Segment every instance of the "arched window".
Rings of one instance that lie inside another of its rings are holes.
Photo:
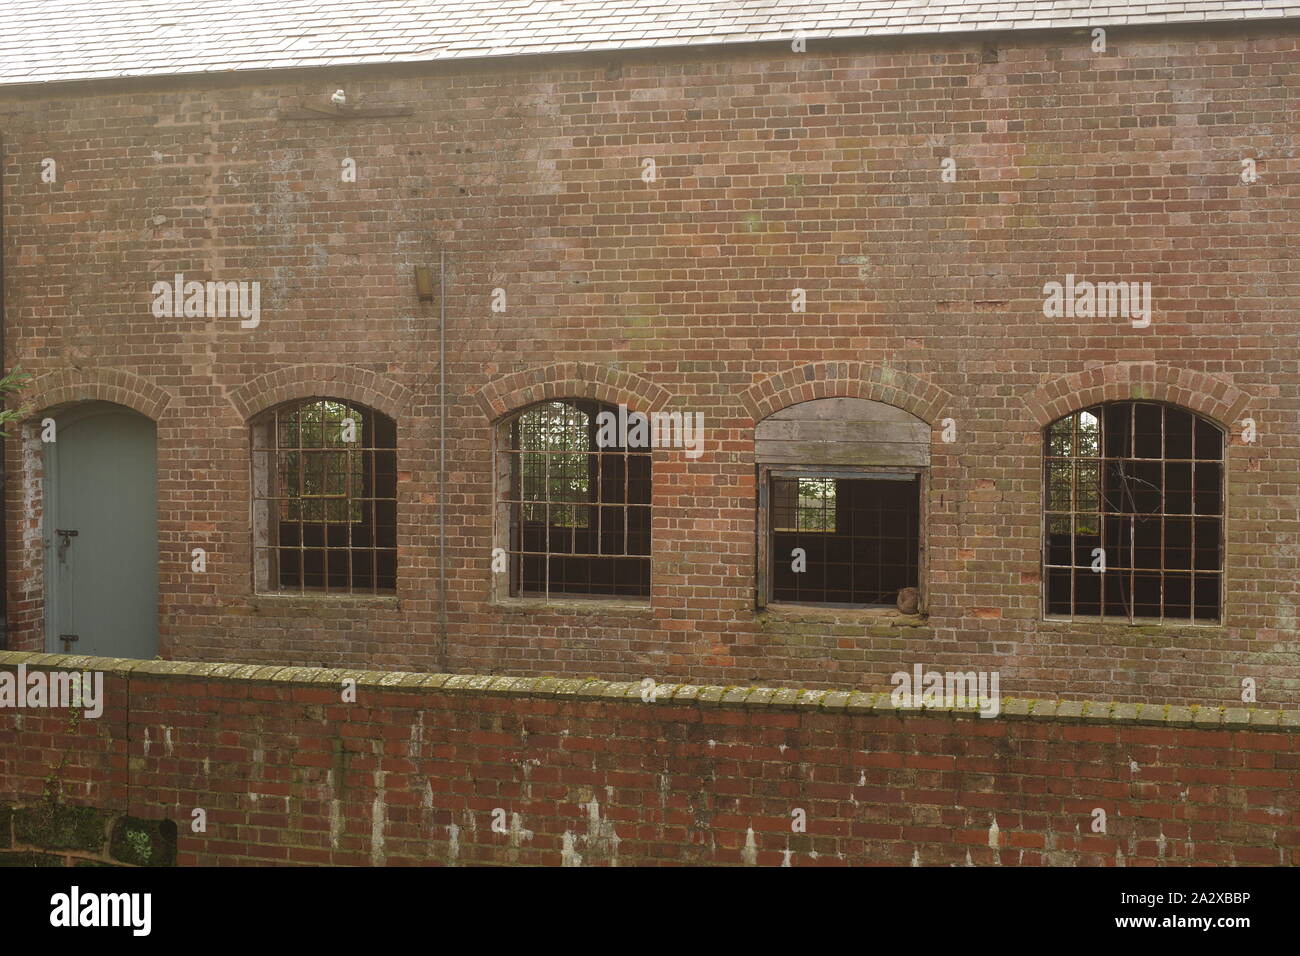
[[[625,421],[627,412],[592,400],[547,401],[527,408],[502,425],[498,473],[498,543],[508,553],[508,596],[649,597],[650,546],[651,454],[629,448],[626,428],[618,428],[618,421]]]
[[[255,585],[259,591],[393,593],[396,586],[396,425],[389,417],[358,404],[330,398],[316,398],[283,404],[252,422],[254,562]]]
[[[930,464],[931,426],[903,409],[866,399],[833,396],[789,406],[756,424],[755,455],[759,473],[759,556],[756,604],[786,603],[897,607],[904,589],[924,590],[924,506],[926,478]]]
[[[1130,622],[1173,621],[1215,622],[1221,618],[1222,602],[1225,435],[1218,425],[1183,408],[1154,402],[1122,401],[1105,403],[1072,413],[1047,426],[1045,437],[1044,498],[1044,562],[1046,615],[1126,620]]]

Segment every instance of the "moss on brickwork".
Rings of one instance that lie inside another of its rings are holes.
[[[123,817],[116,821],[113,827],[109,853],[115,860],[139,866],[175,866],[177,830],[175,823],[171,821],[144,820],[132,817]]]
[[[108,815],[102,811],[86,807],[68,807],[46,804],[42,806],[18,810],[15,819],[15,838],[20,843],[48,849],[68,849],[101,852],[105,844]]]
[[[0,852],[0,867],[60,867],[64,865],[63,858],[55,855],[31,852]]]
[[[11,846],[12,811],[6,807],[0,807],[0,849],[4,849]]]

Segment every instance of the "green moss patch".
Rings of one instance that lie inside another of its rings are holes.
[[[122,817],[113,827],[110,845],[110,854],[114,860],[139,866],[175,866],[177,829],[173,821],[145,820],[132,817]]]
[[[105,842],[107,813],[91,808],[48,805],[18,810],[15,817],[15,836],[18,842],[46,849],[73,849],[101,853]]]

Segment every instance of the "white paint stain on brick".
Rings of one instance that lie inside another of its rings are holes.
[[[524,782],[523,781],[522,792],[525,799],[532,799],[532,793],[530,775],[533,768],[541,765],[540,759],[534,758],[530,758],[518,762]]]
[[[562,867],[582,867],[582,856],[577,853],[575,846],[575,840],[571,831],[565,831],[562,838]]]
[[[508,836],[508,842],[511,847],[518,849],[524,840],[531,840],[534,835],[533,831],[524,828],[521,815],[518,813],[512,813],[511,818]]]
[[[172,728],[166,726],[163,728],[164,732],[164,740],[165,754],[169,756],[173,755],[173,749]]]
[[[420,711],[418,720],[412,724],[411,728],[409,750],[410,757],[414,759],[422,756],[421,750],[424,738],[424,711]]]
[[[999,847],[1000,833],[996,819],[996,817],[994,817],[988,832],[988,843],[989,847],[996,850]]]
[[[752,866],[757,865],[757,853],[758,849],[754,830],[752,828],[747,828],[746,841],[741,853],[743,865]]]
[[[341,800],[337,799],[330,799],[330,841],[332,848],[338,849],[343,826]]]
[[[448,842],[447,865],[452,866],[457,866],[460,849],[459,837],[460,833],[460,829],[454,822],[448,825],[448,829],[449,837]]]
[[[150,752],[151,742],[151,738],[149,728],[145,726],[142,746],[143,744],[143,755],[148,756]]]
[[[612,823],[601,818],[599,805],[594,796],[587,805],[588,815],[588,832],[584,842],[589,855],[608,856],[611,866],[617,866],[619,846],[621,841]]]
[[[374,784],[376,793],[372,806],[371,851],[371,865],[376,866],[385,866],[384,843],[385,813],[386,808],[384,783],[386,772],[381,770],[376,770],[374,774]]]
[[[25,428],[22,451],[23,497],[23,516],[21,526],[22,544],[21,559],[32,575],[29,587],[39,591],[44,580],[43,477],[44,453],[43,444],[40,440],[40,428],[36,423]]]

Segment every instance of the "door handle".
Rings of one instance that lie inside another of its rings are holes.
[[[55,533],[61,538],[57,551],[57,555],[60,563],[66,563],[66,552],[71,543],[71,538],[75,537],[79,534],[77,530],[56,529]]]

